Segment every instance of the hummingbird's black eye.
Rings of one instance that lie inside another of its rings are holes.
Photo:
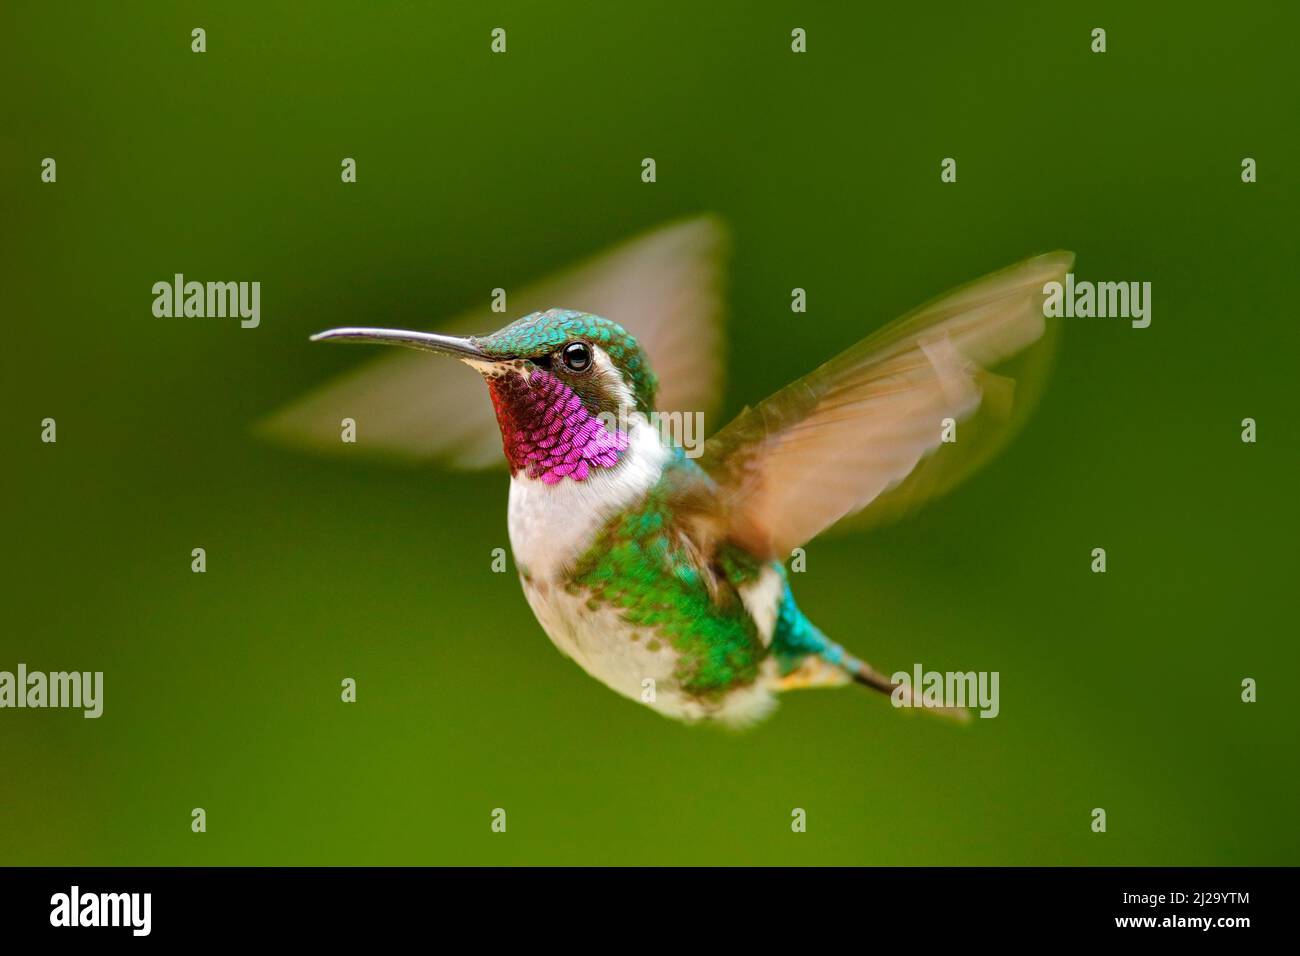
[[[588,369],[592,363],[591,350],[587,344],[580,342],[573,342],[564,347],[561,354],[562,359],[566,368],[574,372],[582,372]]]

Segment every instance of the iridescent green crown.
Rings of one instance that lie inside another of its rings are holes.
[[[605,350],[634,393],[638,410],[648,413],[654,408],[657,380],[635,338],[615,322],[599,316],[567,309],[551,309],[544,312],[534,312],[487,336],[474,338],[474,342],[488,354],[498,357],[518,357],[531,358],[548,354],[569,341],[579,339],[595,344]]]

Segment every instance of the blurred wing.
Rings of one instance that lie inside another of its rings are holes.
[[[950,292],[897,320],[752,408],[748,408],[706,444],[702,464],[718,483],[726,536],[760,556],[780,558],[845,517],[855,515],[845,526],[859,527],[894,518],[954,486],[991,457],[1011,437],[1039,393],[1051,363],[1055,331],[1043,317],[1044,283],[1062,280],[1074,261],[1072,253],[1056,252],[1024,261]],[[957,422],[955,443],[942,442],[945,418]]]
[[[599,314],[621,324],[638,339],[660,381],[659,408],[664,411],[709,411],[715,405],[721,389],[720,350],[727,234],[719,220],[706,216],[674,223],[646,233],[586,262],[510,295],[513,316],[557,306]],[[260,423],[258,433],[277,441],[316,452],[355,455],[358,450],[389,459],[412,461],[440,460],[459,468],[485,467],[502,462],[501,445],[492,407],[479,375],[462,364],[396,349],[330,381]],[[485,307],[463,315],[435,331],[458,335],[483,334],[505,324],[504,318]],[[357,421],[357,443],[340,442],[340,421],[347,416]]]

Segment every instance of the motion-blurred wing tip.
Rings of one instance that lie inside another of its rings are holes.
[[[720,254],[726,253],[729,249],[731,240],[731,232],[724,219],[718,213],[706,211],[695,215],[684,217],[667,225],[665,231],[679,230],[681,234],[689,234],[701,241],[714,247],[713,251]]]
[[[253,423],[250,428],[250,434],[259,441],[294,449],[311,451],[319,448],[319,439],[299,421],[295,421],[290,406],[264,416]]]
[[[1073,267],[1076,257],[1074,252],[1066,250],[1055,250],[1030,259],[1031,263],[1048,271],[1057,272],[1067,272]]]

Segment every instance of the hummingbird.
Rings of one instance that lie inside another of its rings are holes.
[[[541,628],[563,654],[617,693],[677,720],[747,726],[770,714],[782,692],[857,683],[908,705],[912,693],[823,632],[796,603],[785,561],[814,537],[830,529],[860,529],[899,517],[950,488],[989,459],[1021,425],[1050,368],[1055,330],[1043,314],[1044,284],[1061,280],[1074,263],[1068,251],[1035,256],[948,292],[874,332],[739,415],[696,448],[688,449],[662,426],[715,403],[720,379],[721,267],[728,241],[719,221],[706,216],[667,226],[523,294],[526,300],[551,303],[493,331],[461,334],[378,327],[338,327],[310,336],[314,342],[373,343],[413,350],[352,375],[271,419],[267,431],[294,442],[337,450],[340,412],[365,423],[374,451],[480,468],[503,456],[510,475],[507,510],[509,540],[523,593]],[[458,364],[475,374],[452,381],[442,371]],[[486,324],[482,313],[456,324]]]

